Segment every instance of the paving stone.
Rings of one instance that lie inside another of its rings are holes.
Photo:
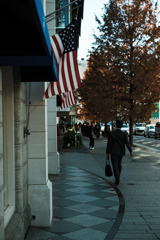
[[[123,233],[117,233],[114,239],[115,240],[157,240],[157,237],[156,236],[152,234],[137,233],[129,234],[131,233],[126,234],[128,233],[121,234]]]
[[[53,184],[53,207],[54,217],[50,228],[35,228],[31,227],[28,232],[26,240],[99,240],[156,240],[160,239],[160,190],[158,192],[160,180],[159,168],[160,162],[160,154],[138,148],[133,148],[134,158],[130,159],[129,155],[126,151],[126,155],[123,159],[123,165],[121,177],[121,182],[117,188],[114,184],[114,177],[106,178],[104,173],[105,161],[105,151],[107,140],[105,139],[95,140],[95,151],[74,151],[69,152],[69,150],[60,154],[61,160],[61,173],[55,176],[51,175],[49,177]],[[83,143],[88,147],[88,139],[85,139]]]
[[[68,237],[74,240],[86,240],[84,239],[89,240],[104,240],[104,239],[106,235],[107,234],[100,231],[95,230],[88,228],[84,228],[86,229],[82,229],[76,232],[68,233],[70,234],[65,234],[64,236]]]

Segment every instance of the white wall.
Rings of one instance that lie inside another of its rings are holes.
[[[60,171],[60,157],[58,152],[57,151],[57,125],[56,121],[57,117],[56,96],[53,97],[46,100],[47,102],[48,120],[48,158],[49,170],[49,174],[58,174]],[[55,11],[55,0],[46,0],[46,13],[47,15]],[[47,23],[50,36],[54,35],[55,33],[55,19]]]
[[[57,117],[56,96],[53,97],[47,100],[48,106],[47,111],[48,109],[48,160],[49,170],[49,174],[58,174],[60,171],[60,157],[58,152],[57,151],[57,125],[56,121]]]
[[[30,111],[29,127],[30,133],[28,137],[28,168],[29,190],[29,203],[31,207],[32,222],[32,226],[50,226],[52,219],[52,213],[53,215],[52,206],[52,184],[48,178],[48,138],[47,115],[47,106],[46,101],[42,100],[44,95],[45,87],[44,83],[32,83],[31,88]]]

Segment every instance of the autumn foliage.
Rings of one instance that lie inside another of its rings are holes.
[[[95,36],[95,42],[90,54],[87,67],[83,81],[82,87],[79,91],[82,105],[81,106],[80,113],[91,117],[95,116],[95,119],[106,121],[120,117],[131,122],[146,121],[151,117],[151,113],[155,110],[155,102],[159,101],[160,89],[160,46],[159,42],[160,34],[160,28],[158,24],[157,4],[153,4],[153,0],[110,0],[109,3],[104,5],[104,13],[101,21],[96,17],[100,34],[99,36]]]

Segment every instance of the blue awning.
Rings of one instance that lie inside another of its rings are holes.
[[[51,49],[50,39],[46,22],[41,1],[39,0],[10,0],[6,1],[2,1],[0,9],[0,27],[1,31],[0,46],[0,66],[21,66],[22,81],[56,81],[57,77],[56,68],[54,58]]]

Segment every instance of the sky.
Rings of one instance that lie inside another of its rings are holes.
[[[95,32],[98,36],[99,31],[97,29],[98,24],[97,23],[95,20],[95,14],[100,19],[104,12],[104,10],[102,10],[104,6],[104,4],[108,2],[108,0],[84,0],[84,13],[83,18],[81,22],[81,34],[79,40],[78,59],[79,60],[81,60],[81,58],[87,59],[88,49],[91,50],[92,46],[92,44],[94,41],[93,35]]]
[[[87,59],[88,52],[88,48],[90,51],[92,47],[92,43],[94,42],[93,34],[96,32],[97,36],[99,32],[97,29],[98,24],[97,23],[95,20],[95,15],[100,19],[104,12],[103,8],[104,6],[104,4],[108,3],[108,0],[84,0],[84,13],[83,18],[81,22],[81,34],[79,40],[78,56],[78,60],[81,60],[81,58]]]

